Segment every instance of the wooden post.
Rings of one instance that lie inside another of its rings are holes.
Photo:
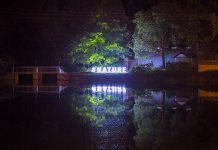
[[[12,66],[13,64],[12,69],[12,73],[13,83],[15,79],[14,72],[14,60],[13,62]]]
[[[165,106],[166,95],[166,91],[164,91],[166,90],[162,91],[162,120],[164,120]]]

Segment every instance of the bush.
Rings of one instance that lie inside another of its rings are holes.
[[[151,63],[143,65],[139,65],[135,66],[131,69],[130,73],[152,73],[159,74],[163,73],[166,74],[164,73],[171,74],[178,74],[176,75],[183,74],[192,74],[197,73],[197,67],[190,63],[183,63],[179,62],[181,63],[167,63],[166,65],[166,69],[163,70],[162,67],[154,68],[153,67],[153,63]]]
[[[142,73],[149,72],[153,71],[153,62],[150,63],[142,65],[137,65],[132,68],[130,72],[133,73]]]

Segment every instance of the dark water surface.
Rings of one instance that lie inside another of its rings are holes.
[[[74,87],[70,86],[68,88],[38,87],[37,90],[29,88],[21,88],[1,87],[0,98],[0,144],[2,150],[86,150],[92,149],[107,150],[126,150],[130,149],[157,150],[218,150],[218,93],[196,89],[189,89],[169,90],[163,89],[132,88],[124,85],[108,84],[100,84],[96,85],[91,85]],[[56,88],[56,92],[52,91]]]

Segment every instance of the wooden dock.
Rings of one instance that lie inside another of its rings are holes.
[[[13,70],[12,74],[15,85],[40,85],[38,86],[45,85],[61,85],[65,82],[64,81],[68,82],[68,77],[67,73],[62,70],[60,66],[29,66],[27,67],[15,67]]]

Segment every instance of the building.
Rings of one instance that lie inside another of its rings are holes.
[[[162,66],[162,55],[161,53],[157,53],[153,52],[154,53],[148,53],[146,56],[146,58],[130,59],[124,59],[123,67],[124,66],[125,66],[129,69],[128,70],[132,68],[133,66],[138,65],[142,65],[150,63],[153,63],[153,67],[157,68]],[[183,52],[169,52],[165,54],[165,57],[166,63],[183,62],[192,63],[193,61],[193,56],[190,54]]]

